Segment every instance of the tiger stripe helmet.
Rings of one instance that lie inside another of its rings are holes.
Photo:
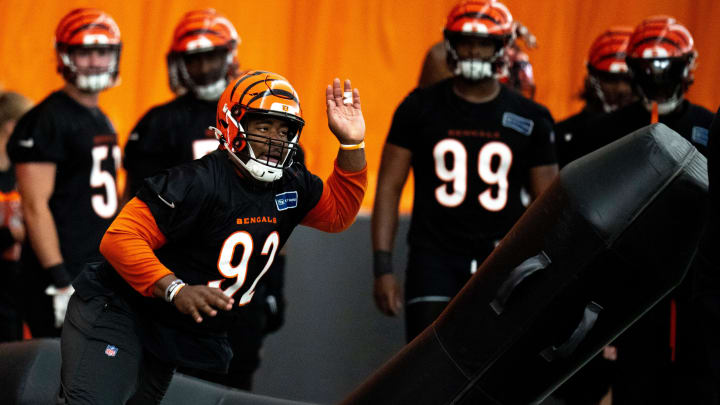
[[[283,170],[291,166],[293,156],[297,150],[299,138],[304,124],[298,94],[286,78],[278,74],[265,71],[253,70],[244,73],[227,87],[221,96],[217,108],[217,126],[214,130],[223,148],[227,150],[234,161],[243,167],[257,180],[270,182],[281,178]],[[288,123],[291,129],[287,141],[281,141],[256,134],[248,133],[245,129],[247,118],[261,118],[262,117],[281,119]],[[256,158],[251,145],[248,141],[265,143],[281,149],[282,158],[276,163]]]
[[[633,30],[631,27],[619,26],[613,26],[600,34],[593,42],[590,47],[586,63],[587,75],[585,81],[585,90],[584,97],[589,104],[596,104],[607,113],[614,111],[634,101],[634,95],[630,81],[630,75],[626,60],[627,50]]]
[[[631,35],[633,31],[632,27],[620,26],[615,26],[609,28],[597,37],[593,42],[589,50],[587,64],[588,71],[592,74],[600,72],[611,74],[617,74],[626,75],[628,70],[626,62],[626,53]]]
[[[660,115],[673,111],[682,100],[685,93],[693,81],[693,73],[697,56],[692,35],[687,28],[671,17],[665,16],[655,16],[646,19],[639,24],[632,33],[628,47],[626,61],[636,87],[647,103],[657,102]]]
[[[511,37],[514,32],[513,18],[507,7],[498,1],[490,0],[467,0],[461,2],[454,7],[448,15],[445,27],[445,33],[484,36]]]
[[[507,46],[511,44],[515,37],[516,25],[511,14],[505,5],[497,1],[491,0],[465,0],[454,6],[448,15],[443,33],[447,52],[448,63],[455,76],[461,76],[470,80],[478,80],[490,77],[496,77],[504,64],[503,55]],[[492,57],[486,60],[474,59],[461,59],[456,49],[458,41],[469,37],[493,39],[496,48]]]
[[[170,89],[175,93],[181,95],[188,91],[195,93],[199,98],[207,100],[217,100],[227,85],[229,81],[239,75],[239,63],[237,53],[237,47],[241,41],[233,24],[224,16],[212,8],[189,11],[181,18],[174,31],[170,49],[167,56]],[[203,52],[211,52],[218,50],[226,51],[225,62],[222,68],[209,83],[196,83],[187,71],[183,56]]]
[[[58,64],[57,70],[67,82],[72,83],[82,91],[93,92],[98,92],[112,86],[116,83],[119,72],[119,62],[122,43],[119,27],[110,15],[100,10],[92,8],[79,8],[73,10],[63,17],[56,28],[54,41]],[[114,53],[113,59],[105,72],[83,72],[76,66],[71,57],[71,53],[81,48],[88,48],[92,49],[103,48],[108,49]]]

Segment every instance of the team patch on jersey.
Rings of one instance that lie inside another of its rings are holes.
[[[534,121],[530,119],[522,117],[513,113],[509,112],[504,112],[502,119],[502,125],[506,127],[514,130],[528,136],[531,134],[534,126]]]
[[[297,191],[291,191],[276,195],[275,198],[276,205],[278,210],[281,211],[292,208],[296,208],[298,204],[298,196]]]
[[[698,126],[694,126],[692,129],[691,140],[696,143],[705,146],[708,144],[709,133],[708,129]]]
[[[112,345],[107,345],[107,346],[105,349],[105,354],[109,357],[114,357],[117,355],[118,349],[116,346]]]

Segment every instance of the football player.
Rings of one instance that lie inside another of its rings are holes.
[[[561,167],[578,157],[577,153],[573,150],[578,138],[583,136],[585,127],[589,121],[603,114],[609,113],[637,100],[632,88],[630,76],[626,62],[626,51],[633,30],[632,27],[614,26],[605,31],[594,40],[590,48],[586,65],[587,72],[583,91],[580,96],[585,101],[585,105],[580,112],[560,122],[556,125],[558,161]]]
[[[684,96],[694,80],[693,73],[696,65],[697,53],[691,33],[673,18],[665,16],[654,16],[643,21],[632,31],[626,51],[626,62],[633,87],[638,96],[638,100],[612,112],[592,120],[586,132],[587,136],[577,139],[575,151],[580,156],[594,150],[652,122],[662,122],[692,142],[702,154],[706,153],[708,137],[708,129],[713,117],[712,113],[703,107],[691,103]]]
[[[392,272],[391,257],[398,218],[398,202],[409,171],[413,169],[415,181],[414,203],[408,239],[410,248],[405,288],[405,315],[407,341],[411,340],[436,318],[524,211],[520,190],[524,185],[535,197],[548,186],[557,172],[552,131],[553,120],[547,109],[500,84],[498,80],[504,61],[503,56],[515,33],[512,16],[504,5],[496,1],[475,0],[461,2],[449,12],[444,32],[448,67],[453,77],[413,91],[396,110],[382,155],[371,226],[374,255],[374,296],[377,307],[386,315],[397,315],[402,307],[401,290]]]
[[[23,250],[23,296],[25,300],[26,320],[34,337],[59,336],[59,327],[63,321],[66,305],[72,290],[70,283],[87,261],[100,257],[98,247],[101,237],[115,216],[118,208],[118,197],[116,187],[116,170],[119,165],[120,151],[116,141],[116,133],[109,119],[98,107],[98,94],[117,83],[121,44],[120,30],[111,16],[101,10],[84,8],[71,11],[58,24],[55,35],[57,69],[65,81],[64,87],[52,93],[20,119],[8,143],[7,151],[15,167],[30,246]]]
[[[336,79],[326,89],[327,123],[340,144],[333,172],[324,183],[293,159],[304,123],[297,93],[284,76],[262,71],[249,71],[230,83],[218,102],[215,129],[222,148],[201,158],[163,171],[145,180],[137,195],[124,207],[103,238],[100,249],[107,261],[89,267],[73,282],[76,290],[68,309],[68,321],[62,335],[62,388],[68,400],[122,405],[131,398],[142,403],[160,403],[176,366],[226,373],[232,352],[226,335],[234,314],[255,299],[256,286],[268,271],[293,229],[300,224],[335,233],[352,225],[366,189],[365,128],[358,90]]]
[[[6,151],[7,142],[19,118],[32,107],[32,102],[20,94],[8,91],[0,91],[0,272],[3,276],[3,282],[0,288],[0,342],[18,341],[23,339],[22,315],[22,308],[19,303],[20,277],[20,264],[21,244],[25,238],[25,229],[22,218],[19,194],[17,190],[14,170]]]
[[[125,147],[123,165],[127,172],[126,201],[133,197],[140,187],[144,178],[170,167],[199,158],[218,148],[219,144],[212,133],[208,133],[207,128],[215,122],[215,113],[217,102],[228,83],[239,75],[239,62],[237,58],[237,49],[240,39],[232,23],[214,9],[202,9],[186,13],[176,26],[167,58],[168,72],[170,88],[177,96],[174,100],[151,109],[141,118],[132,131]]]
[[[711,298],[718,291],[708,291],[709,283],[698,283],[716,272],[714,247],[709,247],[704,238],[684,281],[668,296],[657,304],[615,341],[617,349],[616,374],[612,387],[613,404],[664,403],[680,404],[703,403],[718,403],[706,395],[720,386],[717,376],[711,376],[711,370],[717,370],[717,357],[709,354],[718,352],[718,342],[699,340],[708,325],[719,320],[709,315],[719,304]],[[591,121],[584,137],[578,139],[578,151],[582,154],[590,152],[653,122],[662,122],[690,141],[700,153],[707,155],[708,133],[713,117],[711,111],[687,101],[685,94],[692,83],[697,54],[692,36],[688,29],[670,16],[654,16],[644,20],[633,30],[627,47],[626,60],[633,86],[641,99],[620,109]]]
[[[168,77],[170,87],[177,97],[169,102],[150,109],[140,120],[132,131],[126,144],[123,163],[128,175],[124,196],[126,202],[135,195],[142,184],[143,179],[164,169],[199,158],[219,148],[218,140],[207,128],[215,123],[217,103],[228,82],[238,77],[240,64],[237,55],[237,48],[241,41],[232,23],[224,16],[212,8],[191,11],[182,16],[175,29],[167,56]],[[259,366],[262,341],[266,333],[278,329],[282,322],[284,303],[282,291],[285,259],[284,254],[279,254],[273,262],[272,270],[257,288],[254,301],[235,316],[233,328],[229,331],[234,354],[228,374],[219,374],[190,369],[180,368],[181,372],[222,384],[247,390],[251,390],[253,373]]]
[[[536,88],[533,70],[528,54],[521,48],[517,41],[513,41],[505,50],[503,56],[505,60],[499,75],[499,82],[519,92],[529,99],[534,99]],[[432,46],[426,54],[418,83],[418,87],[425,87],[453,76],[448,66],[447,57],[447,48],[445,42],[441,41]],[[535,37],[526,26],[518,22],[514,22],[514,30],[516,38],[521,39],[527,48],[537,48],[537,42]]]

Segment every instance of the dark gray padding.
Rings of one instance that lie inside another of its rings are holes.
[[[22,405],[55,404],[60,384],[60,351],[59,339],[35,339],[30,341],[6,343],[0,344],[0,404],[7,405],[15,404]]]
[[[0,405],[55,405],[60,385],[60,370],[61,360],[59,339],[35,339],[26,341],[0,344]],[[219,405],[223,404],[246,405],[301,405],[306,403],[290,401],[264,396],[260,396],[210,383],[177,373],[173,379],[162,404],[173,405]]]
[[[308,403],[304,403],[256,395],[239,390],[227,388],[221,385],[211,383],[189,376],[178,373],[176,373],[171,383],[167,393],[161,404],[166,405],[184,404],[193,405],[268,405],[309,405]]]
[[[527,210],[437,320],[345,399],[343,405],[409,404],[502,405],[539,403],[681,282],[695,254],[707,217],[708,203],[707,160],[686,140],[665,125],[656,124],[641,129],[566,166],[551,185]]]

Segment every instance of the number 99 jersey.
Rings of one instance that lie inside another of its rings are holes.
[[[486,103],[471,103],[455,95],[452,88],[452,79],[448,79],[427,88],[414,90],[397,108],[386,142],[412,151],[411,164],[415,179],[414,202],[408,241],[411,247],[427,252],[480,258],[490,253],[496,241],[502,238],[524,211],[520,189],[528,187],[529,171],[533,167],[556,163],[552,117],[546,108],[513,92],[502,86],[499,95]]]

